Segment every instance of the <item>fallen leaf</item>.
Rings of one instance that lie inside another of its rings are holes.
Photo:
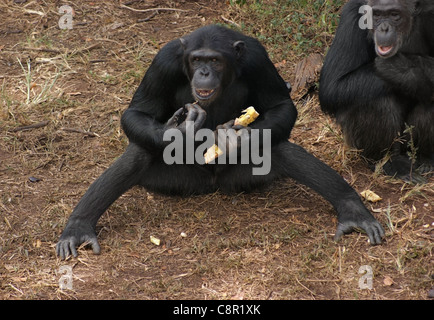
[[[274,64],[276,68],[279,68],[285,66],[286,62],[286,60],[283,60]]]
[[[394,283],[394,282],[392,278],[388,276],[385,276],[384,280],[383,281],[384,285],[388,286],[392,286]]]
[[[205,214],[205,211],[197,211],[193,213],[195,217],[199,220],[202,220],[205,216],[206,212]]]
[[[42,243],[41,244],[41,240],[37,239],[37,240],[33,242],[33,247],[38,248],[40,248]]]

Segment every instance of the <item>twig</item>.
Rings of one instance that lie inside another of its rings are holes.
[[[53,53],[62,54],[74,54],[81,53],[83,52],[92,50],[100,47],[101,45],[100,43],[96,43],[87,47],[79,49],[70,50],[62,51],[58,49],[42,48],[25,47],[23,48],[24,50],[37,51]]]
[[[10,130],[8,131],[12,132],[25,131],[37,128],[40,128],[45,126],[49,124],[49,121],[44,121],[42,122],[37,123],[30,125],[18,127]]]
[[[99,48],[102,45],[99,43],[95,43],[97,44],[93,44],[87,47],[80,49],[73,50],[69,52],[66,53],[68,54],[74,54],[81,53],[87,51],[89,51],[93,49]]]
[[[237,23],[227,18],[222,15],[221,17],[223,21],[232,25],[238,28],[241,28],[241,26]]]
[[[147,17],[142,19],[138,19],[137,21],[138,23],[145,22],[150,20],[159,13],[157,12],[159,11],[155,11],[155,12],[151,14],[151,15]]]
[[[46,16],[46,13],[34,10],[26,9],[24,9],[25,12],[31,14],[36,14],[42,16]]]
[[[317,295],[308,288],[301,283],[297,277],[295,277],[296,281],[305,289],[313,296],[315,296]]]
[[[137,12],[141,12],[158,11],[173,11],[188,12],[189,10],[178,9],[174,8],[165,8],[157,7],[159,8],[141,9],[137,9],[129,7],[123,4],[120,4],[120,7],[123,8],[129,9],[129,10]]]
[[[96,59],[88,61],[91,63],[96,63],[105,62],[108,60],[104,59]]]
[[[82,129],[70,128],[63,127],[59,129],[64,131],[78,133],[84,134],[91,137],[101,137],[96,133],[92,132],[83,130]]]
[[[61,51],[56,49],[42,48],[37,48],[27,47],[22,48],[25,50],[36,51],[46,52],[55,53],[62,53]]]

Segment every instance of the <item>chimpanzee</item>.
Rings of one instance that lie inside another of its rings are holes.
[[[95,254],[100,252],[95,230],[98,219],[115,200],[134,185],[141,185],[149,190],[166,194],[187,196],[217,191],[230,192],[249,191],[280,178],[290,177],[316,191],[333,205],[338,215],[338,224],[335,240],[357,228],[365,230],[372,245],[381,243],[385,230],[366,208],[356,192],[332,169],[299,146],[287,141],[297,116],[297,112],[288,94],[289,87],[279,75],[264,48],[257,40],[222,26],[212,25],[203,27],[180,39],[173,40],[163,47],[155,57],[133,97],[129,107],[122,116],[121,125],[129,140],[129,144],[124,154],[93,183],[73,211],[57,245],[57,253],[61,258],[77,255],[76,246],[85,242],[91,245]],[[216,163],[205,164],[196,159],[193,163],[175,163],[168,165],[164,158],[166,149],[170,144],[165,134],[178,130],[186,139],[190,131],[197,133],[205,129],[212,133],[220,130],[236,132],[236,138],[228,143],[229,149],[240,149],[244,140],[253,143],[254,131],[259,142],[256,146],[264,153],[269,149],[271,169],[264,174],[252,174],[252,168],[256,166],[252,161],[237,163]],[[234,120],[247,106],[253,106],[260,115],[249,127],[234,125]],[[264,140],[267,130],[272,136]]]
[[[346,143],[351,146],[362,150],[362,154],[372,167],[380,160],[384,159],[383,171],[386,175],[395,176],[409,182],[423,183],[426,179],[421,175],[434,171],[434,0],[350,0],[343,8],[340,22],[333,42],[326,56],[321,73],[319,96],[322,110],[336,118],[337,123],[341,126]]]

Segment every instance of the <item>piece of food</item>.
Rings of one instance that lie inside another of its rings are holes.
[[[154,244],[158,246],[159,246],[161,241],[159,241],[161,240],[151,235],[150,237],[150,241]]]
[[[235,119],[234,124],[234,125],[238,125],[247,126],[255,120],[259,115],[259,113],[254,109],[255,108],[251,106],[244,110],[243,109],[243,114],[239,117]],[[204,156],[206,165],[218,157],[223,154],[223,151],[219,149],[217,145],[215,143],[214,145],[210,147],[207,151]]]
[[[377,202],[383,199],[371,190],[365,190],[361,192],[361,196],[367,200],[371,202]]]
[[[210,147],[207,151],[204,156],[205,162],[207,164],[212,161],[218,157],[223,154],[223,152],[222,150],[218,148],[218,146],[214,144],[214,145]]]
[[[239,117],[235,119],[234,125],[240,125],[247,126],[255,120],[259,115],[259,113],[254,109],[255,108],[251,106],[244,110],[243,109],[243,114]]]

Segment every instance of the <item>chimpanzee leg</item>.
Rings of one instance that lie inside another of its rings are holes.
[[[220,173],[217,174],[217,185],[224,191],[248,191],[277,179],[289,177],[309,187],[318,193],[331,203],[337,211],[339,224],[334,239],[339,240],[346,233],[352,232],[356,228],[364,229],[370,240],[371,244],[380,244],[384,233],[383,228],[367,209],[354,189],[334,170],[299,146],[286,141],[274,146],[271,150],[271,171],[265,175],[256,175],[252,174],[253,165],[235,165],[223,167]]]
[[[98,178],[89,188],[73,211],[56,247],[57,254],[63,259],[70,255],[77,256],[76,247],[82,243],[87,242],[92,246],[94,253],[100,253],[100,248],[96,236],[95,229],[97,222],[101,216],[113,202],[134,185],[138,184],[140,177],[149,165],[152,156],[148,152],[134,144],[130,144],[123,155]]]
[[[336,118],[337,122],[342,128],[344,137],[347,144],[358,149],[362,150],[362,155],[371,161],[372,167],[374,167],[376,161],[380,160],[389,152],[390,158],[383,167],[383,170],[386,175],[395,176],[405,181],[423,182],[425,179],[416,172],[408,156],[403,132],[405,129],[405,119],[409,106],[398,99],[395,95],[391,95],[376,99],[365,105],[355,105],[338,113]]]
[[[347,144],[361,150],[363,155],[368,158],[376,161],[382,159],[386,153],[391,147],[394,141],[398,137],[398,133],[404,129],[405,106],[392,95],[379,98],[366,105],[359,105],[356,103],[345,110],[340,111],[336,117],[337,123],[342,127],[343,135]]]
[[[352,231],[356,228],[364,229],[370,240],[371,244],[380,244],[384,233],[383,228],[367,209],[354,189],[334,170],[299,146],[289,142],[283,142],[272,149],[272,173],[276,176],[289,177],[309,187],[318,193],[331,203],[337,212],[339,222],[335,236],[336,241],[344,234]]]
[[[134,185],[141,185],[152,191],[160,192],[166,194],[187,195],[211,192],[216,190],[211,168],[205,166],[193,165],[168,165],[164,163],[161,152],[154,154],[130,142],[124,154],[93,183],[73,211],[56,247],[57,254],[63,259],[70,255],[77,256],[76,247],[82,243],[87,242],[91,245],[94,252],[99,254],[100,250],[95,231],[97,222],[101,216],[113,202]]]

